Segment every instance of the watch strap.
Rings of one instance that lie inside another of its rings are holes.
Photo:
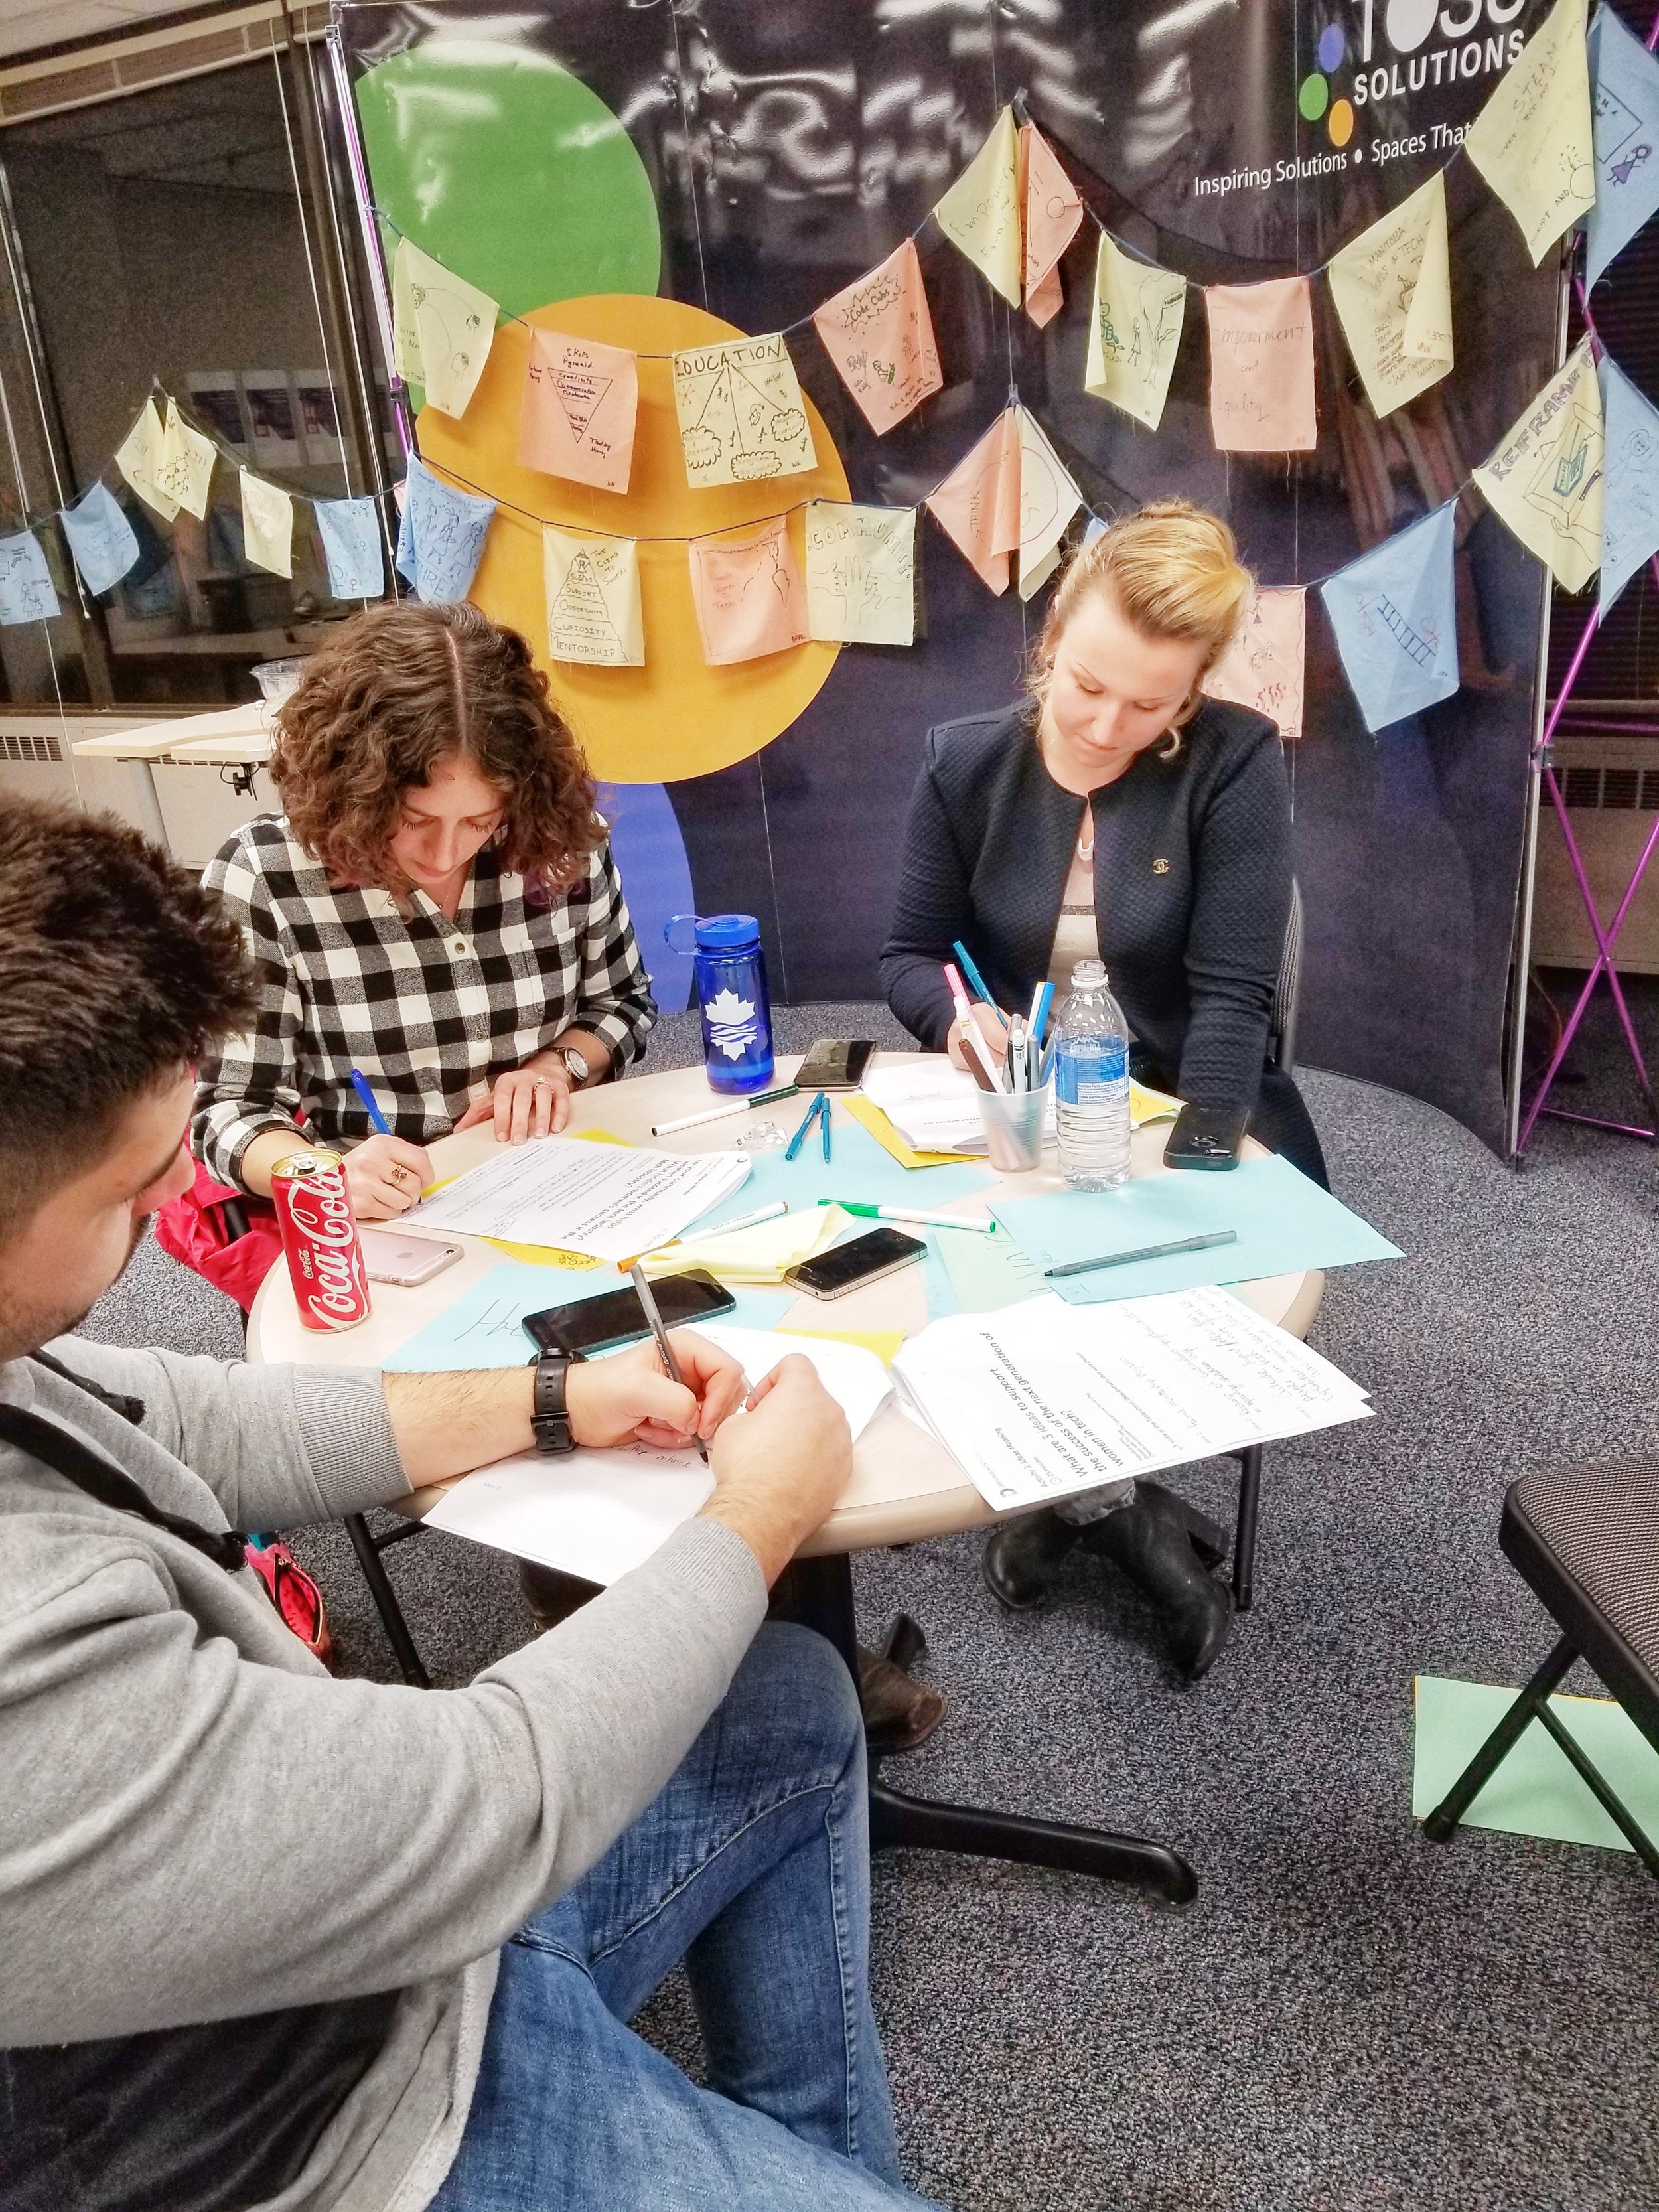
[[[532,1425],[538,1453],[547,1455],[568,1454],[575,1449],[575,1439],[571,1429],[567,1402],[567,1376],[569,1367],[583,1359],[581,1353],[542,1352],[535,1357],[532,1395]]]

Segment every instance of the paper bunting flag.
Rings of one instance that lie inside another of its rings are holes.
[[[1085,381],[1085,391],[1116,406],[1152,429],[1159,426],[1182,327],[1187,289],[1184,277],[1131,258],[1103,233],[1098,247]]]
[[[1023,407],[1018,409],[1019,465],[1019,519],[1018,591],[1022,600],[1029,600],[1060,565],[1059,542],[1083,502],[1080,492],[1033,416]]]
[[[706,663],[712,665],[731,665],[804,644],[809,636],[804,580],[788,537],[787,518],[779,515],[744,538],[712,536],[691,540],[688,548],[692,589]]]
[[[637,361],[632,351],[538,328],[532,332],[521,411],[520,456],[521,465],[608,491],[625,494],[629,485],[638,398]]]
[[[110,590],[139,560],[139,544],[131,524],[106,486],[97,482],[75,507],[59,512],[59,520],[87,591],[96,597]]]
[[[915,641],[915,510],[884,508],[820,501],[809,503],[805,517],[805,579],[810,635],[825,641],[909,647]]]
[[[816,465],[813,442],[793,366],[781,335],[775,333],[676,352],[672,357],[674,397],[688,482],[693,488],[737,483],[810,471]]]
[[[646,664],[637,545],[631,538],[576,535],[549,525],[543,529],[544,582],[550,654],[554,660],[595,665],[638,667]]]
[[[1081,494],[1032,416],[1024,407],[1010,407],[926,501],[931,512],[989,589],[1000,596],[1008,586],[1011,554],[1018,553],[1018,595],[1029,599],[1058,566],[1060,539],[1082,503]]]
[[[465,494],[441,481],[413,454],[409,459],[396,555],[396,567],[413,585],[421,599],[434,603],[465,599],[477,571],[497,504],[493,499]]]
[[[427,404],[452,416],[462,416],[477,387],[490,352],[499,303],[431,258],[405,238],[399,238],[393,260],[392,295],[395,367],[404,381],[422,386]]]
[[[1455,501],[1443,506],[1340,570],[1320,586],[1346,675],[1369,729],[1373,733],[1453,694],[1459,687],[1454,571]]]
[[[1604,439],[1600,391],[1587,339],[1516,422],[1486,463],[1473,471],[1473,481],[1510,529],[1547,564],[1566,590],[1579,592],[1595,571],[1601,558],[1604,485]]]
[[[1593,129],[1586,46],[1585,0],[1559,0],[1507,71],[1464,137],[1462,149],[1520,226],[1534,264],[1595,202],[1595,191]]]
[[[1606,464],[1599,605],[1603,620],[1632,575],[1659,550],[1659,411],[1605,354],[1598,368],[1603,407]]]
[[[1210,696],[1248,707],[1273,720],[1286,740],[1301,737],[1303,726],[1305,659],[1305,597],[1300,587],[1261,588],[1240,633],[1204,679],[1202,689]]]
[[[1437,173],[1333,258],[1326,270],[1333,298],[1374,414],[1382,418],[1443,377],[1454,366],[1447,222],[1443,178]]]
[[[367,498],[313,501],[313,512],[322,541],[331,595],[339,599],[380,598],[386,591],[382,538],[376,502]]]
[[[1084,204],[1051,148],[1034,126],[1027,124],[1018,133],[1024,228],[1023,270],[1025,313],[1039,328],[1047,325],[1064,304],[1058,264],[1084,221]]]
[[[31,531],[0,538],[0,624],[14,624],[54,618],[60,613],[59,604],[42,545]]]
[[[1599,7],[1589,28],[1588,55],[1592,86],[1595,202],[1586,216],[1585,285],[1593,286],[1605,269],[1659,207],[1659,63],[1605,3]]]
[[[286,579],[292,575],[293,501],[289,494],[242,469],[239,471],[245,553],[249,562]]]
[[[943,380],[917,252],[914,241],[908,239],[875,270],[838,293],[815,311],[812,319],[819,339],[875,434],[881,435],[942,386]]]
[[[179,512],[179,501],[169,495],[158,481],[158,468],[162,457],[164,433],[161,418],[153,400],[147,400],[115,456],[116,463],[132,489],[170,524]]]
[[[1018,307],[1021,300],[1024,254],[1021,221],[1018,135],[1012,107],[1005,107],[976,155],[932,210],[935,222],[1011,306]]]
[[[176,401],[169,397],[155,471],[156,484],[179,508],[185,509],[199,520],[205,517],[216,450],[212,440],[183,422]]]
[[[1293,277],[1249,286],[1211,288],[1206,294],[1211,352],[1211,416],[1214,443],[1220,451],[1310,451],[1316,444],[1311,299],[1307,278]]]

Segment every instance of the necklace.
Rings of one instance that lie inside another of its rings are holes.
[[[1086,843],[1080,831],[1076,844],[1076,854],[1079,861],[1085,865],[1091,864],[1094,848],[1094,842],[1092,834]],[[1085,818],[1090,820],[1090,826],[1092,830],[1092,822],[1085,808]]]

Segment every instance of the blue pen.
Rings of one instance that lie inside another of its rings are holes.
[[[822,1145],[822,1155],[823,1162],[827,1164],[831,1161],[831,1127],[830,1102],[827,1094],[820,1094]]]
[[[798,1128],[792,1137],[784,1156],[786,1162],[792,1162],[797,1156],[808,1130],[825,1103],[825,1094],[820,1092],[816,1094]]]
[[[1037,1012],[1032,1025],[1032,1035],[1040,1043],[1054,999],[1054,987],[1052,981],[1045,981],[1041,988]]]
[[[393,1132],[377,1103],[368,1082],[360,1071],[355,1067],[350,1070],[350,1081],[369,1118],[373,1128],[378,1133],[391,1136]]]
[[[952,949],[968,982],[987,1006],[995,1010],[995,1004],[983,979],[963,943],[959,940],[953,942]]]

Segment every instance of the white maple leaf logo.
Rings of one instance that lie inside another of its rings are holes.
[[[725,988],[705,1003],[702,1010],[712,1042],[719,1051],[734,1061],[741,1058],[746,1048],[755,1041],[756,1033],[754,1003],[742,1000],[728,988]]]

